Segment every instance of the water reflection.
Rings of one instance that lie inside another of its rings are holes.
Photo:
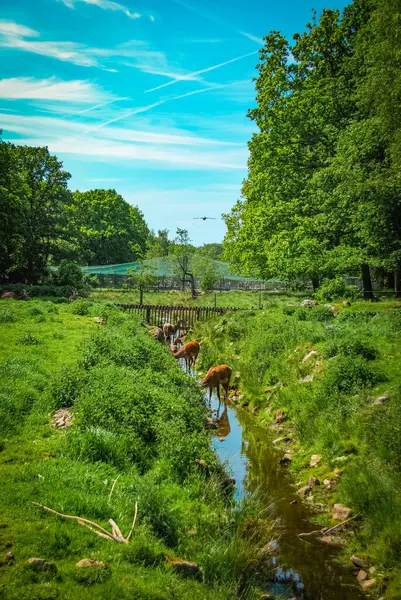
[[[333,562],[336,551],[329,546],[308,544],[297,537],[297,533],[310,531],[317,528],[311,522],[311,510],[301,502],[292,505],[291,500],[298,499],[291,484],[291,480],[279,464],[279,457],[273,445],[269,432],[256,426],[249,413],[225,403],[221,416],[217,413],[218,401],[215,393],[212,397],[212,407],[218,427],[214,441],[214,447],[223,462],[227,464],[237,483],[235,493],[236,500],[249,493],[258,492],[273,518],[277,520],[280,537],[276,552],[272,560],[272,569],[266,573],[265,592],[280,594],[284,598],[295,598],[299,600],[356,600],[363,597],[351,572]]]

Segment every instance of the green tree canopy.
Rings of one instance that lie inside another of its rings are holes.
[[[138,208],[130,205],[114,190],[95,189],[85,192],[74,191],[70,214],[72,226],[81,260],[90,264],[109,264],[129,262],[137,260],[143,256],[145,252],[149,232],[142,213]]]

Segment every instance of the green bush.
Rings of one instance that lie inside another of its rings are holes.
[[[355,299],[358,294],[358,288],[355,286],[346,286],[344,278],[340,276],[330,279],[323,279],[322,283],[315,295],[316,299],[323,302],[328,302],[346,297],[351,299]]]
[[[84,316],[89,315],[91,310],[92,304],[89,300],[79,299],[78,299],[71,304],[71,309],[70,309],[73,314],[78,315]]]
[[[328,394],[336,391],[342,393],[353,394],[361,391],[367,387],[371,387],[377,383],[386,379],[383,373],[375,366],[360,356],[340,356],[330,362],[324,380],[324,387]]]
[[[0,323],[10,323],[14,322],[18,319],[16,315],[13,311],[5,309],[4,310],[0,310]]]
[[[330,358],[340,354],[346,356],[360,356],[367,360],[375,360],[379,354],[377,350],[370,341],[362,339],[358,337],[354,338],[350,337],[346,339],[340,339],[328,342],[324,348],[325,355]]]
[[[69,367],[63,367],[57,374],[52,382],[49,390],[49,394],[54,411],[55,410],[72,407],[82,388],[85,384],[87,380],[87,374],[77,367],[73,368]],[[52,336],[55,337],[56,333]]]
[[[31,345],[39,345],[43,343],[31,333],[27,332],[20,338],[18,342],[19,344],[28,346]]]

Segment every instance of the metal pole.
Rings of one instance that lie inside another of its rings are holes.
[[[214,305],[215,309],[217,305],[217,296],[215,292],[214,294]]]

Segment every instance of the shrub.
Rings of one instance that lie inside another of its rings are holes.
[[[89,300],[79,299],[72,303],[71,308],[71,312],[74,314],[84,316],[89,315],[92,304]]]
[[[366,360],[360,356],[350,357],[340,356],[335,360],[330,362],[326,376],[324,379],[324,386],[329,396],[332,391],[351,394],[356,393],[366,387],[370,387],[380,381],[384,381],[385,377],[378,369],[374,367]]]
[[[31,333],[25,333],[20,339],[18,343],[24,345],[28,346],[29,345],[38,345],[43,343]]]
[[[54,410],[71,407],[74,403],[80,391],[85,384],[87,378],[87,374],[77,367],[73,368],[69,367],[63,367],[56,376],[50,388],[49,393]]]
[[[339,276],[332,279],[324,279],[321,285],[315,295],[316,299],[320,301],[324,301],[329,302],[340,298],[347,297],[353,300],[357,295],[359,291],[356,286],[346,286],[345,282],[343,277]]]
[[[122,434],[118,434],[99,427],[90,427],[82,431],[72,430],[68,432],[67,440],[67,446],[65,452],[68,457],[84,461],[108,463],[119,469],[124,469],[134,462],[134,454],[136,454],[136,445],[132,437]]]
[[[342,339],[330,342],[325,346],[325,354],[329,357],[333,357],[339,354],[346,356],[360,356],[367,360],[375,360],[378,356],[378,351],[370,342],[359,338]]]
[[[83,282],[84,276],[82,271],[79,265],[75,262],[63,259],[60,263],[57,269],[51,272],[49,280],[52,285],[61,286],[70,286],[76,290],[80,290],[83,286]]]
[[[16,321],[17,319],[16,315],[13,311],[5,309],[4,310],[0,310],[0,323],[11,323]]]

